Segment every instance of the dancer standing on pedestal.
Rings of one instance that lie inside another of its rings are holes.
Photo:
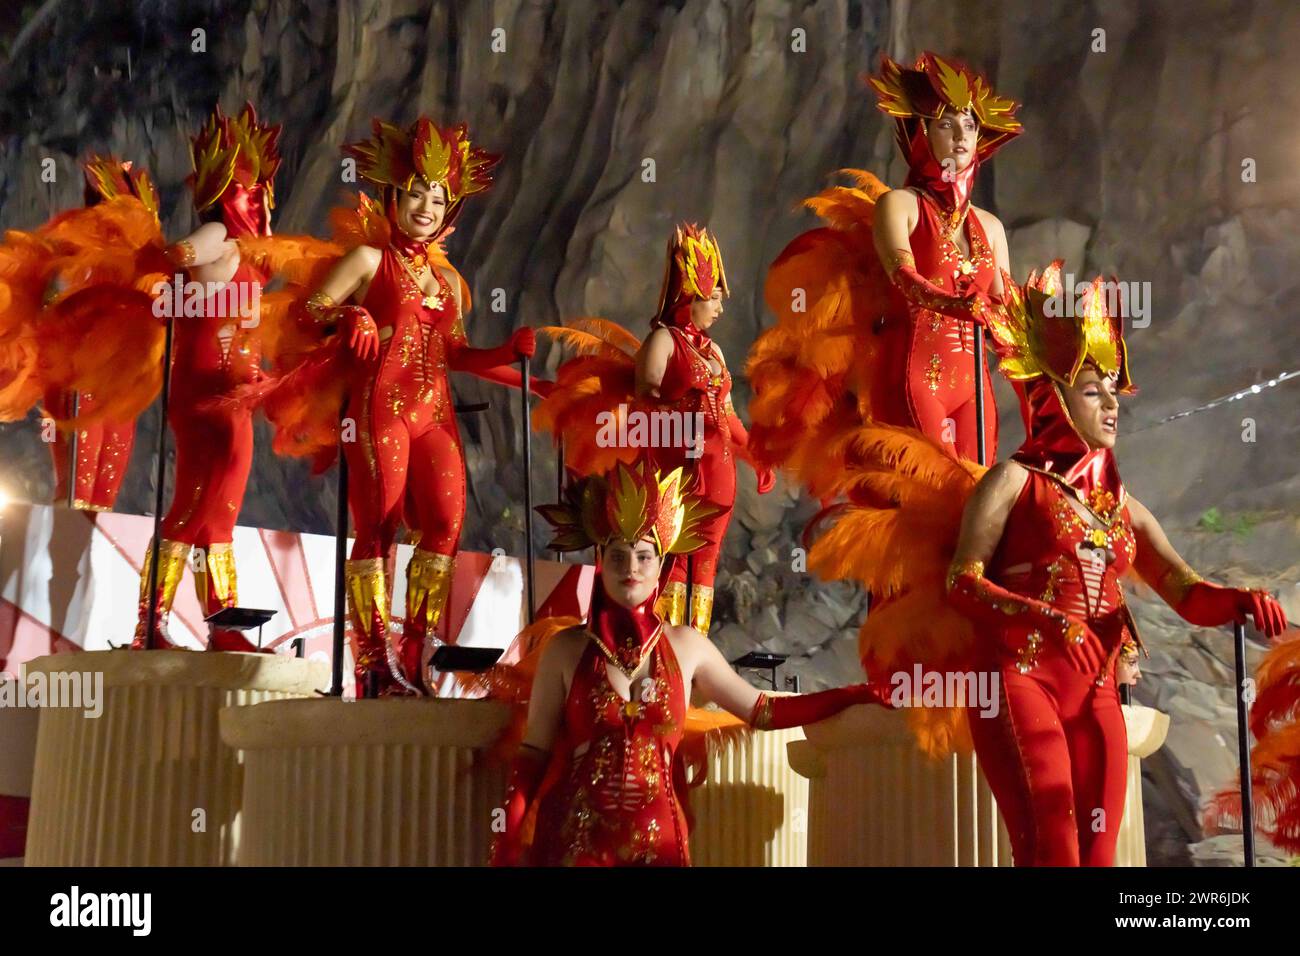
[[[468,371],[495,382],[518,386],[522,377],[510,364],[535,352],[535,335],[529,328],[517,329],[505,344],[489,349],[470,348],[463,320],[470,303],[464,282],[446,260],[438,243],[461,213],[465,199],[488,188],[495,157],[471,145],[465,125],[442,128],[423,117],[407,128],[375,120],[372,138],[345,147],[363,178],[382,187],[388,229],[384,246],[361,244],[344,254],[306,305],[323,330],[336,324],[350,356],[346,363],[347,419],[356,425],[355,441],[343,442],[349,468],[349,502],[356,534],[346,572],[358,696],[397,693],[430,693],[424,678],[430,642],[448,598],[465,508],[464,457],[447,372]],[[390,583],[384,563],[402,523],[419,536],[407,573],[405,623],[394,650],[388,640]]]
[[[713,506],[682,494],[684,478],[680,469],[660,478],[644,460],[631,468],[623,464],[607,477],[587,478],[571,486],[564,503],[537,509],[557,528],[553,550],[597,548],[598,580],[585,624],[553,634],[543,647],[529,696],[526,733],[512,765],[504,829],[492,853],[495,865],[588,866],[689,866],[687,778],[680,748],[691,697],[715,702],[756,729],[782,729],[820,721],[854,704],[875,700],[864,684],[811,694],[771,696],[754,688],[733,671],[716,647],[694,627],[667,624],[654,609],[667,564],[706,544],[701,529]],[[526,826],[532,809],[536,821]]]
[[[731,378],[721,349],[709,332],[723,313],[723,298],[729,293],[719,245],[707,229],[683,223],[669,240],[664,280],[650,335],[641,343],[620,328],[598,320],[580,320],[571,327],[543,329],[595,357],[581,356],[562,365],[555,390],[534,411],[534,426],[550,430],[564,443],[566,459],[583,475],[602,473],[615,459],[629,463],[643,456],[662,474],[681,467],[690,493],[711,505],[711,514],[697,531],[705,543],[688,557],[675,562],[660,598],[659,612],[670,625],[688,624],[707,635],[711,622],[717,562],[736,499],[736,458],[748,458],[748,433],[731,403]],[[640,429],[641,440],[632,441],[636,425],[628,426],[628,446],[600,454],[608,446],[597,423],[626,422],[634,413],[650,426]],[[771,491],[775,480],[771,469],[755,466],[759,494]],[[656,427],[655,422],[668,422],[666,430]]]
[[[882,111],[895,118],[897,140],[910,169],[903,189],[889,190],[865,170],[844,170],[858,181],[855,187],[834,186],[805,202],[829,224],[795,238],[771,266],[764,294],[779,323],[762,334],[751,351],[748,372],[756,394],[750,405],[754,454],[759,461],[786,467],[817,493],[818,480],[827,473],[825,450],[839,432],[868,420],[917,428],[956,456],[976,460],[979,434],[975,411],[974,328],[985,323],[1003,284],[998,272],[1009,268],[1004,228],[996,217],[971,202],[978,167],[1022,130],[1013,101],[996,96],[983,76],[956,62],[926,52],[908,69],[885,57],[880,75],[870,78]],[[982,370],[987,461],[995,459],[997,415],[988,370]]]
[[[142,576],[139,618],[133,648],[145,648],[150,599],[156,603],[154,648],[170,648],[165,624],[192,548],[196,549],[195,584],[205,617],[237,604],[237,583],[232,540],[251,465],[253,446],[252,411],[228,400],[239,387],[261,379],[262,333],[259,314],[241,306],[258,302],[267,274],[241,258],[239,238],[270,236],[274,177],[280,162],[276,145],[281,127],[261,123],[248,102],[237,116],[226,117],[218,106],[191,143],[193,171],[188,179],[195,208],[203,223],[195,232],[168,248],[169,257],[196,282],[210,284],[197,314],[174,315],[174,347],[168,420],[176,440],[176,471],[172,503],[163,521],[156,589],[152,597],[147,593],[150,559],[146,554]],[[238,631],[214,629],[209,649],[253,652],[259,650]]]
[[[868,424],[856,436],[850,462],[830,488],[849,500],[833,510],[838,520],[813,546],[808,566],[826,577],[856,577],[874,596],[892,597],[869,616],[861,631],[864,668],[873,680],[917,666],[934,673],[993,671],[1001,691],[995,714],[983,717],[979,705],[912,709],[924,746],[939,753],[971,741],[1007,824],[1017,865],[1111,865],[1123,813],[1128,747],[1113,670],[1126,642],[1140,643],[1119,582],[1130,567],[1185,619],[1203,627],[1252,618],[1258,629],[1273,637],[1284,625],[1281,609],[1266,593],[1204,583],[1176,553],[1153,516],[1125,492],[1112,452],[1118,431],[1118,394],[1132,392],[1119,311],[1106,308],[1110,284],[1097,279],[1074,309],[1044,307],[1059,291],[1060,262],[1020,289],[1004,274],[1005,304],[989,322],[1005,373],[1017,387],[1028,438],[1011,459],[989,470],[943,455],[935,443],[910,429]],[[941,563],[951,557],[945,583]]]

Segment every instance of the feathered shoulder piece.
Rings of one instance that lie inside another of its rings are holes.
[[[897,370],[880,367],[884,360],[873,325],[890,310],[891,285],[875,251],[872,234],[876,200],[888,189],[872,174],[859,170],[842,170],[852,184],[831,186],[803,202],[826,223],[793,239],[768,269],[764,298],[778,321],[759,336],[747,360],[747,375],[754,391],[748,408],[752,421],[749,447],[759,464],[783,468],[813,491],[836,464],[827,464],[823,449],[847,429],[851,431],[881,413],[891,399],[884,389],[898,378]]]
[[[869,423],[840,435],[826,451],[828,457],[844,464],[823,487],[826,494],[842,500],[813,519],[804,538],[814,539],[808,553],[808,567],[825,580],[854,580],[872,595],[868,616],[860,631],[860,658],[871,683],[890,688],[894,674],[910,674],[918,663],[927,671],[967,668],[975,637],[970,621],[946,601],[946,576],[957,542],[964,508],[985,467],[951,457],[936,442],[909,428]],[[964,712],[955,708],[913,707],[907,713],[922,748],[935,756],[970,747]]]
[[[553,391],[533,407],[532,429],[550,433],[563,450],[565,466],[580,476],[605,474],[621,462],[630,464],[638,459],[640,449],[601,437],[626,427],[628,416],[635,411],[647,411],[652,407],[635,396],[635,357],[641,343],[637,337],[613,321],[592,317],[571,319],[565,326],[542,327],[539,332],[571,350],[575,354],[559,366]]]

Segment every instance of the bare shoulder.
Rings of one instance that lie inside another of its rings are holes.
[[[689,625],[665,625],[664,632],[671,644],[675,653],[681,661],[698,661],[702,655],[711,645],[708,638]]]
[[[906,214],[910,216],[915,215],[919,207],[918,199],[915,193],[909,189],[902,188],[889,190],[879,196],[876,202],[878,209],[886,215],[893,215]]]
[[[559,666],[565,667],[578,661],[592,636],[581,626],[573,626],[557,633],[550,639],[543,653],[543,658],[549,660]]]
[[[350,270],[355,270],[372,275],[378,269],[382,256],[382,250],[376,247],[367,245],[359,245],[347,252],[340,261],[341,265]]]
[[[971,208],[987,235],[991,238],[997,237],[1005,239],[1005,231],[1002,223],[994,214],[984,209],[972,206]]]
[[[1029,477],[1029,470],[1017,462],[1009,459],[998,463],[991,467],[980,480],[978,487],[983,494],[991,495],[996,498],[1013,497],[1019,494]]]

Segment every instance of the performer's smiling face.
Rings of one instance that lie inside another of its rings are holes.
[[[661,559],[650,539],[642,539],[633,546],[625,542],[616,540],[605,546],[601,556],[601,567],[602,581],[606,594],[619,605],[629,608],[636,608],[649,597],[657,584],[661,565]]]
[[[712,326],[723,313],[723,295],[720,287],[714,289],[709,299],[695,299],[691,305],[691,321],[699,330],[706,330]]]
[[[963,170],[969,166],[975,155],[978,136],[978,125],[971,112],[957,113],[946,109],[940,117],[927,123],[927,137],[935,160],[942,166],[946,160],[951,160],[956,170]]]
[[[1118,374],[1103,375],[1090,365],[1086,365],[1080,372],[1073,386],[1062,388],[1068,411],[1077,431],[1091,448],[1114,448],[1118,433]]]
[[[431,239],[438,231],[444,220],[447,208],[444,189],[439,183],[430,188],[417,179],[410,190],[398,190],[396,204],[398,226],[411,238],[419,240]]]

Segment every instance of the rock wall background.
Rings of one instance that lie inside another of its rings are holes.
[[[862,166],[895,183],[904,175],[886,123],[859,81],[885,51],[902,58],[930,48],[968,59],[1019,101],[1026,132],[983,170],[977,199],[1008,225],[1016,277],[1060,254],[1080,276],[1101,271],[1150,284],[1150,326],[1130,333],[1133,369],[1143,394],[1124,409],[1119,453],[1130,490],[1159,514],[1176,545],[1208,577],[1279,590],[1292,619],[1300,619],[1297,380],[1167,423],[1163,419],[1300,369],[1294,320],[1300,283],[1300,140],[1288,119],[1300,109],[1291,53],[1300,45],[1300,8],[1283,0],[1148,0],[1142,3],[738,0],[548,2],[544,0],[360,0],[338,4],[301,0],[142,0],[136,3],[45,0],[0,12],[0,223],[27,228],[79,200],[78,155],[107,148],[147,166],[162,186],[166,230],[178,236],[194,224],[182,182],[188,170],[187,139],[217,98],[231,111],[250,97],[266,117],[284,122],[277,232],[324,231],[326,211],[342,197],[338,144],[365,135],[372,115],[407,121],[419,113],[468,122],[477,141],[504,154],[494,190],[468,209],[449,245],[478,302],[468,326],[475,344],[496,344],[517,324],[545,325],[573,315],[604,315],[643,335],[661,280],[663,245],[675,220],[706,222],[722,239],[733,292],[717,334],[736,370],[767,317],[760,297],[765,266],[812,218],[794,207],[840,166]],[[731,656],[758,645],[793,655],[785,670],[807,690],[854,679],[862,597],[850,586],[821,584],[790,570],[789,551],[812,505],[786,486],[760,499],[747,469],[720,579],[714,637]],[[1174,715],[1170,741],[1146,766],[1152,863],[1212,862],[1234,846],[1232,838],[1203,839],[1197,806],[1235,771],[1230,644],[1225,634],[1190,629],[1163,606],[1140,598],[1135,606],[1153,655],[1137,697]],[[508,394],[462,376],[454,383],[461,402],[490,400],[489,411],[462,419],[472,491],[463,546],[522,551],[521,410]],[[333,479],[269,454],[263,425],[241,524],[330,531],[334,509]],[[1,480],[20,498],[47,499],[53,478],[32,418],[0,428]],[[145,415],[119,510],[149,512],[158,415]],[[1000,392],[1004,454],[1022,434],[1010,390]],[[554,455],[538,443],[535,488],[542,501],[554,485]],[[58,183],[41,184],[39,161],[56,159]],[[506,311],[488,308],[494,289],[504,290]],[[792,51],[793,31],[804,30],[805,53]],[[205,31],[206,50],[193,52],[194,29]],[[491,50],[496,28],[504,29],[505,52]],[[655,182],[642,181],[646,160],[654,160]],[[738,377],[737,404],[743,410],[748,389]]]

